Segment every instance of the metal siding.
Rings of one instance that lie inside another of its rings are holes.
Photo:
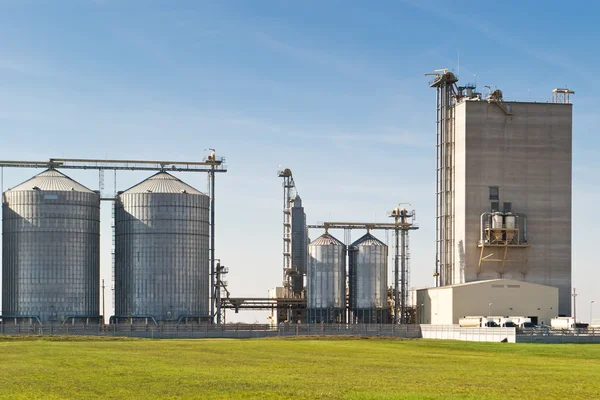
[[[388,247],[370,234],[367,234],[352,244],[350,253],[349,278],[350,310],[354,312],[361,310],[361,315],[371,310],[383,309],[387,307],[387,280],[388,258]]]
[[[99,276],[100,200],[99,196],[61,174],[49,174],[46,170],[46,187],[63,188],[66,183],[70,190],[32,190],[30,185],[20,185],[3,194],[3,255],[2,259],[3,281],[2,312],[4,316],[39,316],[42,322],[70,316],[99,317]],[[61,181],[57,184],[51,182],[52,176]]]
[[[209,197],[193,189],[186,193],[177,192],[159,193],[139,193],[135,190],[120,194],[115,203],[115,233],[116,237],[115,284],[115,315],[120,316],[152,316],[158,320],[175,320],[183,316],[208,316],[209,309]]]
[[[123,193],[175,193],[173,194],[182,193],[204,195],[203,193],[170,174],[166,172],[159,172],[154,175],[130,188]]]
[[[307,281],[308,281],[307,290],[307,304],[310,314],[312,310],[344,310],[346,298],[346,246],[342,243],[330,235],[326,234],[318,238],[309,245],[309,263]]]
[[[73,180],[64,174],[54,169],[49,169],[18,185],[8,191],[27,191],[31,190],[35,187],[40,190],[47,191],[56,191],[67,192],[72,191],[77,192],[94,193],[93,191]]]
[[[303,206],[294,206],[291,210],[291,253],[292,251],[291,257],[292,267],[297,268],[298,274],[306,275],[307,261],[308,252],[307,248],[308,244],[307,240],[306,217]]]

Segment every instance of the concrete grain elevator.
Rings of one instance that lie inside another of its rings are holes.
[[[458,86],[458,77],[446,70],[437,70],[429,86],[437,90],[436,241],[436,287],[490,279],[506,278],[557,287],[559,291],[559,315],[571,315],[571,237],[572,107],[569,96],[573,91],[566,89],[554,89],[551,102],[504,101],[502,91],[489,89],[488,95],[477,93],[474,85]]]

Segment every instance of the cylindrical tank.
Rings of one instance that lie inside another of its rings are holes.
[[[308,318],[309,322],[345,322],[346,284],[346,246],[330,234],[326,233],[309,244],[309,258],[307,280],[307,298]]]
[[[492,228],[495,229],[502,229],[503,225],[503,216],[501,213],[497,212],[493,214],[492,219]]]
[[[363,323],[387,323],[387,282],[388,260],[388,247],[368,232],[349,247],[349,307],[354,322]]]
[[[502,213],[498,212],[496,212],[492,214],[492,224],[493,240],[496,241],[502,241],[503,239],[503,217]]]
[[[515,215],[510,213],[509,213],[505,215],[505,220],[504,218],[506,230],[507,229],[514,229],[515,227]]]
[[[207,318],[209,313],[209,197],[166,172],[160,172],[118,195],[115,204],[115,317],[153,318],[157,321],[169,321],[180,322],[185,319],[200,321]]]
[[[509,243],[510,242],[512,241],[515,235],[516,219],[515,215],[511,213],[507,213],[504,217],[504,221],[506,230],[506,239]]]
[[[50,169],[3,193],[3,255],[2,260],[3,280],[2,313],[4,318],[17,317],[39,319],[41,323],[59,322],[74,318],[81,318],[87,321],[91,318],[99,319],[100,239],[100,195],[56,170]]]

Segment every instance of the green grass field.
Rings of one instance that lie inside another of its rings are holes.
[[[282,399],[433,399],[466,398],[478,399],[535,398],[591,399],[600,397],[600,345],[538,345],[411,340],[338,339],[320,340],[268,339],[238,340],[168,340],[73,338],[59,338],[39,340],[35,338],[0,338],[0,397],[13,399],[114,398],[137,398]]]

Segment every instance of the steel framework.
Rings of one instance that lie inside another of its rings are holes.
[[[283,284],[286,291],[286,296],[295,297],[301,297],[302,292],[294,291],[293,279],[298,279],[297,275],[298,271],[293,268],[292,261],[292,232],[291,209],[295,198],[297,194],[296,186],[290,169],[286,168],[278,170],[278,177],[283,178],[283,249],[282,253],[283,257]]]
[[[529,252],[531,246],[521,238],[521,230],[517,228],[505,228],[507,227],[498,228],[484,227],[484,240],[479,240],[478,245],[480,249],[480,253],[478,265],[478,276],[481,272],[483,262],[492,262],[500,264],[498,272],[502,278],[504,276],[506,263],[521,265],[524,267],[518,271],[524,276],[526,275]],[[521,258],[516,258],[513,253],[518,252],[522,253]],[[493,253],[498,251],[500,254]]]
[[[395,253],[395,295],[394,302],[395,306],[394,313],[394,322],[404,324],[408,322],[407,305],[408,307],[408,263],[409,259],[408,238],[408,231],[418,229],[414,224],[415,214],[414,210],[409,212],[404,208],[398,207],[390,213],[390,217],[395,218],[396,224],[402,226],[395,231],[395,244],[396,248]],[[398,251],[398,236],[400,233],[400,251]],[[399,275],[398,258],[400,258],[400,273]]]
[[[557,88],[552,91],[552,102],[555,103],[562,103],[566,104],[570,103],[570,95],[575,93],[574,91],[566,88]]]
[[[436,168],[436,263],[434,276],[436,280],[436,286],[453,284],[454,262],[454,201],[455,195],[454,180],[455,168],[454,164],[455,156],[454,106],[455,99],[461,94],[456,86],[458,79],[452,72],[442,69],[433,72],[434,78],[428,86],[436,89]]]
[[[357,222],[324,222],[314,225],[306,225],[310,229],[344,229],[346,244],[348,245],[350,241],[350,236],[349,232],[354,229],[379,230],[394,231],[396,240],[395,248],[394,261],[394,324],[409,322],[407,305],[408,293],[408,231],[419,229],[414,223],[414,211],[408,213],[405,209],[401,210],[398,208],[391,212],[390,216],[395,218],[395,223]],[[399,245],[400,237],[402,237],[402,246]]]
[[[51,158],[47,161],[36,161],[0,160],[0,174],[2,178],[0,185],[0,191],[4,191],[3,173],[5,168],[46,168],[92,170],[99,170],[99,190],[104,190],[104,170],[114,170],[115,190],[112,196],[100,197],[104,201],[114,201],[116,196],[116,171],[162,171],[208,173],[209,179],[211,208],[210,215],[210,245],[211,315],[210,319],[214,322],[215,315],[220,315],[221,302],[217,301],[219,289],[215,280],[215,178],[217,173],[227,173],[224,157],[216,157],[214,149],[208,149],[212,152],[201,161],[188,162],[184,161],[144,160],[125,160],[91,159]],[[113,289],[114,287],[114,239],[113,241]]]

